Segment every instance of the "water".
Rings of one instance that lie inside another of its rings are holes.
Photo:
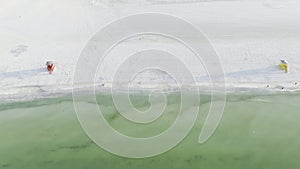
[[[298,148],[300,144],[300,126],[299,122],[300,116],[300,94],[247,95],[229,95],[222,121],[214,135],[204,144],[198,144],[198,138],[209,107],[209,96],[201,96],[201,108],[195,125],[187,137],[177,146],[168,152],[152,158],[138,159],[123,158],[109,153],[100,148],[89,139],[82,129],[76,117],[71,97],[65,97],[39,100],[35,101],[0,105],[0,168],[23,168],[38,169],[69,168],[75,169],[90,168],[151,168],[176,168],[180,169],[184,168],[237,169],[270,168],[275,169],[290,168],[288,169],[299,168],[300,164],[300,153]],[[169,102],[165,114],[156,123],[144,126],[140,124],[131,124],[119,115],[112,102],[110,95],[97,95],[98,102],[102,107],[103,114],[112,127],[127,135],[139,137],[146,137],[160,133],[170,126],[177,115],[178,105],[180,100],[176,94],[168,95]],[[138,109],[145,110],[149,105],[145,96],[136,95],[131,97],[133,103]]]

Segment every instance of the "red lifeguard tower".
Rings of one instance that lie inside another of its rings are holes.
[[[53,70],[54,72],[55,65],[51,62],[53,61],[47,61],[46,63],[47,69],[50,75],[51,73],[52,75]]]

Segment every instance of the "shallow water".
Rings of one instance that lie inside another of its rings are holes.
[[[204,144],[198,144],[198,138],[210,104],[208,96],[201,96],[201,102],[200,111],[195,125],[189,134],[181,143],[171,150],[158,156],[142,159],[133,159],[116,156],[100,148],[89,139],[82,129],[77,119],[71,97],[65,97],[39,100],[35,101],[0,105],[0,168],[52,168],[70,168],[74,169],[85,168],[159,168],[181,168],[240,169],[267,168],[278,169],[287,168],[291,169],[300,167],[300,153],[298,148],[300,144],[300,126],[299,122],[300,116],[300,94],[248,95],[229,95],[222,121],[214,135]],[[165,114],[154,124],[146,125],[128,123],[118,112],[113,105],[110,95],[97,95],[98,104],[102,107],[103,114],[111,126],[124,134],[137,137],[145,137],[158,134],[170,126],[178,114],[178,94],[168,95],[168,106]],[[145,96],[136,95],[131,97],[133,105],[142,110],[148,109],[149,105]],[[87,107],[94,103],[86,103]]]

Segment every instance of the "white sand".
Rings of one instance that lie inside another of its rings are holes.
[[[257,89],[276,90],[283,90],[292,91],[300,89],[300,8],[300,1],[295,0],[281,1],[212,1],[195,3],[197,0],[183,0],[174,2],[169,0],[150,0],[144,1],[132,0],[111,2],[106,0],[65,0],[61,1],[55,0],[31,1],[12,0],[5,2],[0,2],[0,98],[7,98],[15,96],[37,96],[43,93],[54,93],[68,90],[72,88],[73,73],[80,53],[85,44],[98,29],[114,20],[132,14],[147,12],[157,12],[169,14],[182,18],[195,25],[205,33],[214,47],[220,58],[226,78],[226,85],[229,90]],[[190,65],[199,68],[199,72],[195,72],[200,85],[207,85],[209,81],[202,65]],[[289,72],[286,74],[278,68],[279,59],[287,59],[290,64]],[[44,65],[47,60],[51,60],[58,66],[52,75],[48,74]],[[164,47],[168,46],[172,51],[172,44],[156,37],[154,42]],[[143,48],[147,42],[147,37],[145,43],[141,44],[132,41],[127,44],[137,48]],[[99,83],[106,78],[99,75],[98,79]],[[113,64],[117,60],[111,59],[107,64]],[[119,53],[114,53],[120,55],[124,52],[120,49]],[[174,50],[179,48],[174,45]]]

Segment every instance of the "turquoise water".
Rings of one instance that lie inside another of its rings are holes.
[[[210,104],[208,96],[202,96],[200,111],[195,125],[190,133],[181,143],[171,150],[158,156],[142,159],[133,159],[120,157],[105,151],[92,142],[83,131],[77,119],[71,97],[52,98],[20,103],[13,103],[0,105],[0,168],[20,168],[24,169],[47,168],[79,169],[88,168],[154,168],[179,168],[240,169],[280,169],[284,168],[295,169],[300,167],[300,152],[298,148],[300,144],[300,126],[299,122],[300,116],[300,94],[247,95],[229,95],[222,121],[214,135],[204,144],[198,144],[198,138]],[[154,124],[145,125],[128,123],[118,112],[113,105],[110,95],[97,95],[97,102],[101,105],[104,116],[112,127],[127,135],[138,137],[145,137],[158,134],[170,126],[178,114],[180,100],[176,94],[170,94],[168,98],[168,105],[163,116]],[[140,110],[145,110],[149,105],[146,97],[139,95],[133,95],[132,100],[133,104]]]

